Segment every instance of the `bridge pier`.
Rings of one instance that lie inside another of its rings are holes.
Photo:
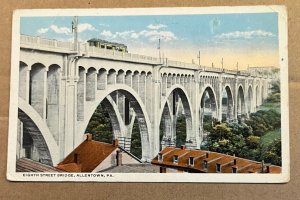
[[[162,78],[161,80],[160,70],[162,66],[160,65],[155,65],[157,66],[153,66],[152,89],[153,93],[152,100],[152,115],[150,120],[152,121],[152,130],[151,144],[152,147],[150,156],[153,157],[159,152],[160,148],[160,140],[159,136],[160,128],[160,123],[159,114],[161,103],[161,95],[155,95],[156,94],[162,94],[161,88],[161,84],[164,84],[161,82]]]
[[[199,128],[202,126],[202,122],[200,120],[202,119],[200,115],[201,102],[200,91],[200,74],[199,70],[198,70],[194,72],[194,79],[195,83],[191,85],[192,90],[191,95],[192,93],[192,101],[194,109],[193,110],[194,116],[193,127],[193,131],[195,136],[196,142],[196,148],[200,149],[200,146],[203,139],[203,133],[201,129]]]
[[[219,76],[218,84],[219,92],[218,90],[219,96],[219,100],[218,105],[219,103],[218,112],[218,119],[217,117],[218,121],[220,121],[221,123],[222,119],[222,109],[223,111],[222,106],[223,106],[222,104],[223,86],[223,81],[222,81],[223,79],[222,72]],[[227,95],[227,102],[229,98],[228,95],[227,93]]]

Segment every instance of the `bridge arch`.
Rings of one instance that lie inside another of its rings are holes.
[[[124,84],[125,80],[125,74],[124,70],[120,69],[117,74],[117,81],[115,81],[119,84]]]
[[[159,118],[157,119],[161,120],[165,106],[167,103],[169,98],[173,95],[172,100],[173,98],[173,113],[171,108],[171,113],[175,114],[175,118],[173,118],[174,122],[174,128],[176,125],[176,115],[174,103],[178,97],[182,100],[181,101],[183,108],[184,113],[186,120],[186,140],[189,140],[195,137],[193,131],[193,116],[191,103],[187,90],[182,86],[184,85],[175,84],[177,85],[173,85],[167,92],[167,93],[166,97],[162,100],[161,106],[162,104],[159,114]],[[172,131],[175,133],[175,130]]]
[[[217,100],[216,92],[214,90],[213,86],[209,84],[207,84],[203,87],[204,89],[202,91],[200,104],[200,108],[204,110],[202,110],[203,112],[201,113],[204,113],[205,99],[207,99],[207,96],[210,100],[210,102],[209,103],[212,114],[212,117],[217,118],[218,107]]]
[[[253,91],[251,83],[248,88],[248,103],[247,101],[248,108],[248,112],[250,113],[254,112],[253,99]]]
[[[117,138],[121,136],[124,136],[124,132],[125,128],[121,115],[116,104],[111,96],[112,95],[107,95],[100,104],[105,108],[109,116],[111,122],[112,128],[113,133],[112,134],[113,138]],[[91,116],[90,121],[92,117],[93,116]]]
[[[27,131],[30,135],[37,149],[38,149],[39,159],[40,162],[51,166],[56,165],[59,161],[59,149],[50,131],[44,121],[34,108],[24,101],[23,99],[19,98],[18,103],[18,116],[19,120],[23,123],[23,126]]]
[[[97,77],[97,90],[104,90],[106,88],[107,82],[107,72],[105,68],[101,68],[98,70]]]
[[[199,118],[200,124],[199,128],[200,134],[200,138],[203,138],[204,136],[205,131],[204,128],[205,107],[205,100],[206,102],[209,98],[209,106],[211,114],[211,120],[213,120],[213,118],[217,118],[218,107],[217,103],[217,99],[216,94],[212,85],[208,84],[204,85],[200,98],[201,97],[199,109]]]
[[[135,93],[139,93],[139,74],[140,76],[139,70],[138,72],[137,70],[133,72],[132,77],[132,88],[137,92]]]
[[[160,130],[160,146],[162,150],[165,146],[175,146],[173,134],[173,116],[171,112],[170,103],[169,105],[168,101],[164,104],[163,111],[160,123],[160,128],[163,131]]]
[[[111,69],[108,71],[107,78],[107,85],[112,85],[116,84],[116,79],[117,75],[116,74],[116,70],[115,69]]]
[[[46,113],[45,112],[45,107],[46,103],[44,98],[46,95],[46,88],[45,82],[46,76],[46,66],[41,63],[36,63],[31,66],[30,74],[29,89],[29,103],[39,114],[42,118],[44,118]]]
[[[245,112],[246,107],[245,102],[245,95],[244,90],[242,85],[241,84],[238,86],[237,99],[237,114],[240,118],[243,114],[247,114]]]
[[[255,94],[256,94],[255,97],[256,97],[255,100],[255,105],[257,108],[260,104],[260,92],[259,85],[256,85]]]
[[[28,86],[28,79],[27,75],[29,68],[27,63],[20,61],[19,64],[19,96],[23,99],[27,101],[28,99],[27,94],[28,96],[27,92],[27,89],[29,89]]]
[[[150,141],[151,135],[151,124],[146,108],[137,92],[130,87],[122,84],[117,84],[115,85],[109,85],[106,90],[101,93],[97,93],[95,101],[88,106],[85,111],[85,121],[78,128],[79,138],[81,138],[93,114],[97,107],[106,97],[115,92],[117,92],[121,95],[123,95],[128,99],[130,103],[130,107],[134,110],[136,119],[137,119],[140,131],[142,148],[143,149],[142,154],[142,160],[149,160],[151,157],[151,145]],[[121,130],[120,121],[116,120],[117,124],[118,122]]]
[[[47,88],[46,109],[46,119],[48,126],[54,137],[56,141],[59,141],[59,127],[57,126],[59,123],[59,108],[60,102],[59,95],[60,97],[61,73],[61,68],[58,64],[53,64],[49,66],[47,74]]]
[[[86,78],[86,101],[93,101],[95,98],[97,76],[97,70],[93,67],[91,67],[87,69]]]
[[[265,98],[265,97],[264,94],[265,96],[264,90],[264,86],[265,85],[261,84],[261,104],[262,104]]]
[[[131,87],[132,85],[132,71],[131,70],[127,70],[125,76],[125,84]]]
[[[226,112],[225,110],[226,116],[226,120],[230,120],[234,119],[234,99],[232,90],[229,84],[226,84],[223,89],[223,92],[222,97],[224,93],[226,93],[227,101],[225,102],[223,102],[223,96],[222,99],[222,109],[225,103]],[[224,116],[222,114],[222,121]]]

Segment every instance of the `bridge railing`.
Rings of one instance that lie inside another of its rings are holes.
[[[140,62],[152,64],[157,64],[166,65],[172,67],[184,68],[188,69],[199,70],[210,72],[224,73],[233,74],[238,74],[246,76],[265,77],[269,77],[263,73],[260,73],[254,70],[250,70],[240,71],[224,69],[212,67],[202,66],[192,63],[187,63],[178,61],[162,59],[155,57],[129,53],[106,49],[96,48],[98,47],[91,46],[87,43],[82,43],[78,42],[78,52],[83,55],[93,56],[113,59],[117,59],[129,61]],[[64,51],[73,53],[77,53],[74,47],[74,42],[68,41],[59,41],[54,39],[50,39],[33,36],[24,35],[20,35],[20,39],[21,47],[39,48],[44,49],[42,48],[52,49],[60,51]]]
[[[80,46],[80,51],[81,53],[85,53],[86,55],[90,55],[108,58],[117,59],[127,60],[143,62],[155,64],[159,64],[159,59],[154,57],[136,54],[111,50],[103,49],[92,46],[89,46],[86,44]]]
[[[38,37],[29,36],[25,35],[21,35],[20,40],[21,46],[24,45],[26,46],[27,45],[34,48],[38,48],[40,47],[44,48],[57,49],[70,51],[74,50],[74,43],[70,42],[58,41],[54,39],[49,39]]]
[[[216,72],[220,73],[224,71],[220,68],[211,67],[203,66],[202,66],[203,70],[205,71],[212,72]]]
[[[194,69],[200,69],[199,65],[198,65],[191,63],[179,62],[181,61],[179,61],[168,60],[164,62],[167,62],[167,65],[170,66],[183,68]]]

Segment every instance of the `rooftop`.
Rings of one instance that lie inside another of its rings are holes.
[[[65,158],[62,162],[58,164],[57,168],[65,171],[72,172],[91,172],[105,159],[116,149],[118,148],[118,144],[109,144],[92,140],[91,138],[87,137],[87,139],[83,142]]]
[[[104,170],[100,172],[111,173],[159,173],[159,167],[154,165],[143,163],[145,164],[130,164],[119,166],[115,166],[105,170]]]
[[[255,161],[233,156],[219,153],[202,150],[188,150],[183,147],[179,148],[171,147],[167,147],[158,153],[161,156],[156,156],[151,163],[158,166],[166,168],[171,168],[183,171],[201,173],[217,173],[217,166],[220,166],[220,173],[232,173],[235,168],[237,173],[281,173],[281,167],[269,164],[264,164],[260,162]],[[174,161],[174,156],[177,157],[177,162]],[[192,160],[192,163],[189,162]]]

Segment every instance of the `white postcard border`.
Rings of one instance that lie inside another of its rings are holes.
[[[95,9],[38,9],[16,10],[13,15],[12,32],[11,73],[10,96],[9,119],[9,126],[7,168],[7,179],[13,181],[65,181],[84,182],[88,181],[99,182],[216,182],[239,183],[281,183],[288,182],[290,178],[289,136],[289,116],[288,87],[288,63],[287,40],[287,15],[285,6],[273,6],[251,6],[219,7],[207,7],[157,8],[117,8]],[[70,177],[69,173],[30,173],[16,172],[16,148],[18,109],[18,83],[19,72],[18,67],[20,52],[20,18],[26,16],[26,17],[33,16],[97,16],[144,15],[197,14],[254,13],[265,13],[268,12],[278,12],[279,46],[281,94],[281,128],[282,150],[282,174],[276,174],[204,174],[182,173],[158,174],[154,173],[75,173]]]

